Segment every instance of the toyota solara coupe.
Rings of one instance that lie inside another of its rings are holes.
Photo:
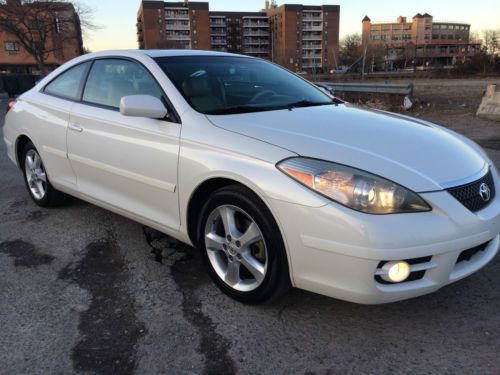
[[[23,172],[27,189],[35,203],[45,208],[59,204],[67,193],[154,228],[199,249],[215,284],[226,294],[244,303],[259,303],[281,295],[291,286],[357,303],[376,304],[396,301],[427,294],[476,272],[493,259],[499,248],[500,217],[499,174],[485,152],[472,141],[440,126],[401,115],[358,108],[338,100],[307,81],[274,64],[260,59],[224,53],[170,50],[166,51],[111,51],[85,55],[63,65],[9,105],[3,134],[10,158]]]

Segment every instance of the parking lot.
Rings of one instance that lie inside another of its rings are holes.
[[[25,189],[21,173],[7,158],[2,140],[0,150],[0,374],[64,374],[78,372],[103,374],[156,373],[254,374],[421,373],[457,374],[500,374],[500,258],[496,258],[483,270],[434,294],[393,304],[373,306],[357,305],[297,290],[276,304],[260,306],[245,306],[226,297],[209,281],[197,250],[183,246],[153,230],[84,202],[72,200],[62,207],[48,210],[37,207],[30,199]],[[443,115],[429,112],[428,117],[464,132],[486,147],[496,164],[500,166],[500,124],[484,121],[477,123],[477,131],[470,125],[458,125],[460,120],[476,121],[472,115],[463,115],[451,108],[441,108]],[[426,111],[412,114],[425,118]],[[1,124],[5,106],[3,102]]]

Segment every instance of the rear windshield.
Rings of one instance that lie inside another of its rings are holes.
[[[332,99],[317,88],[311,84],[282,68],[263,60],[243,57],[221,56],[179,56],[158,58],[154,59],[185,98],[196,111],[206,114],[232,114],[265,111],[296,107],[301,107],[333,104]]]

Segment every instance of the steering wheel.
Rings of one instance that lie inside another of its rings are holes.
[[[258,99],[264,96],[266,96],[270,95],[274,96],[278,95],[275,91],[267,89],[258,93],[254,96],[253,96],[249,102],[252,103],[254,103]]]

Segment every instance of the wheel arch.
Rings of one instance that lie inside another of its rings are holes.
[[[22,153],[24,148],[26,144],[30,142],[33,143],[33,141],[25,134],[20,134],[17,138],[15,144],[15,154],[18,167],[22,169]]]
[[[279,219],[270,205],[266,201],[263,196],[263,195],[240,180],[229,177],[210,177],[198,184],[191,194],[187,204],[186,217],[187,234],[189,239],[194,246],[198,246],[198,235],[197,231],[199,214],[206,200],[212,193],[221,188],[234,185],[242,187],[248,190],[257,196],[269,211],[276,223],[284,245],[288,271],[289,271],[290,282],[294,285],[291,259],[287,241]]]

